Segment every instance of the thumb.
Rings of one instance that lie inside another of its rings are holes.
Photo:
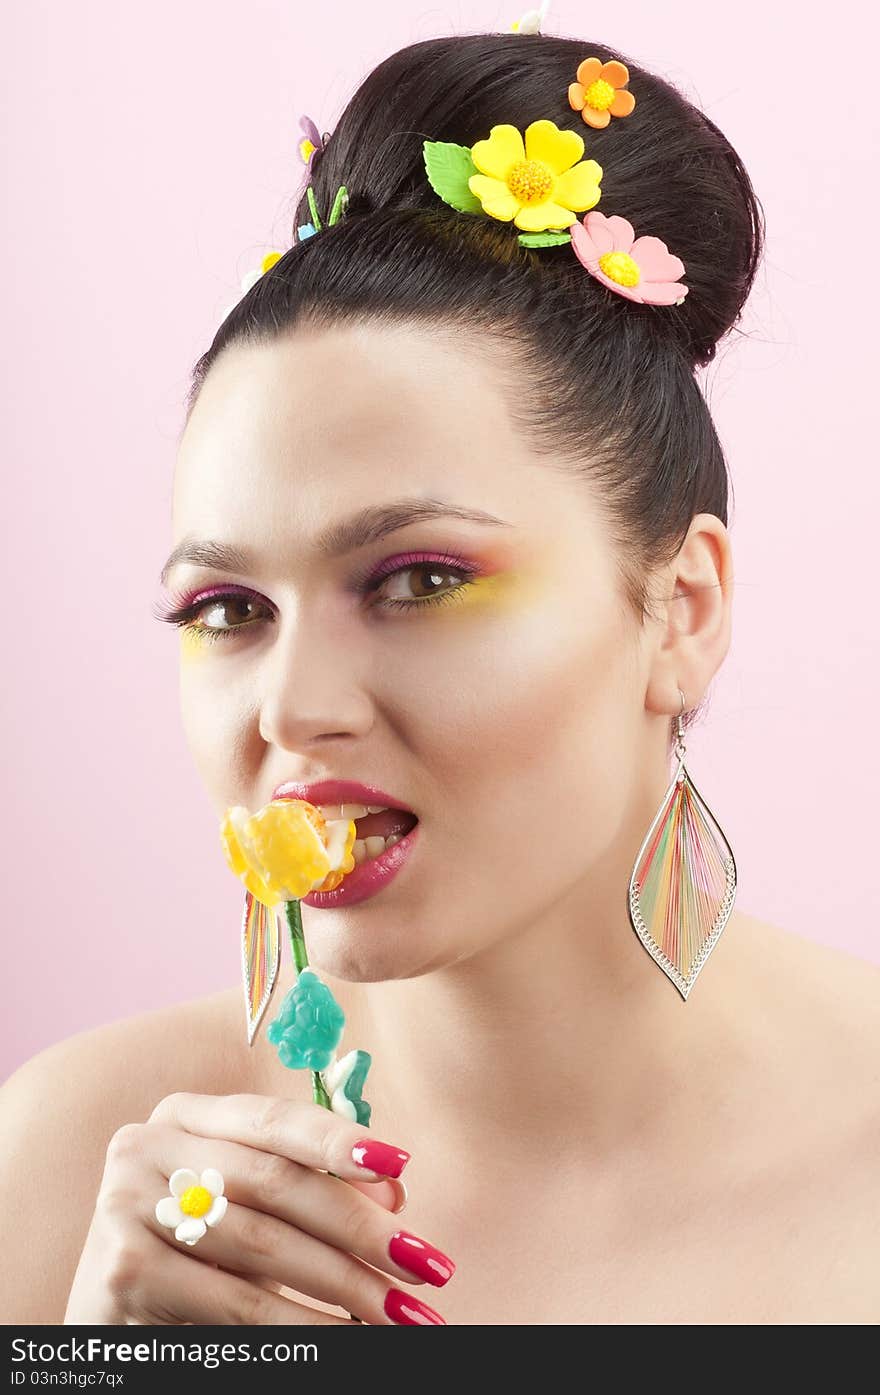
[[[405,1207],[408,1197],[407,1188],[402,1179],[385,1178],[375,1181],[345,1179],[347,1183],[394,1214],[400,1213]]]

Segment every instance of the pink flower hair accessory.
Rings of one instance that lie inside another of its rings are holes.
[[[689,290],[680,280],[685,271],[684,263],[670,252],[662,240],[653,236],[636,236],[632,224],[624,217],[617,215],[608,217],[594,209],[571,225],[570,232],[574,252],[587,271],[611,290],[633,301],[657,305],[681,304]]]

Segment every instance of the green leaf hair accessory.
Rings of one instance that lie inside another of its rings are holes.
[[[323,226],[318,211],[313,190],[311,184],[308,184],[306,192],[310,210],[312,215],[312,223],[315,231],[320,232]]]
[[[554,231],[550,230],[545,232],[520,234],[517,240],[521,245],[529,247],[539,247],[554,246],[572,242],[570,232]]]
[[[468,179],[478,172],[469,148],[454,143],[425,141],[423,145],[423,155],[428,180],[434,190],[444,202],[458,211],[471,214],[482,214],[483,206],[480,200],[470,189]]]
[[[348,210],[349,198],[348,191],[344,185],[341,185],[337,191],[328,220],[328,226],[333,226],[344,214]]]

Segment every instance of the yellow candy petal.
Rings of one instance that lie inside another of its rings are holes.
[[[468,182],[470,190],[479,198],[486,213],[500,220],[509,221],[514,218],[521,204],[504,181],[478,174],[469,177]]]
[[[503,180],[514,163],[525,158],[525,150],[522,136],[516,127],[508,124],[502,124],[492,127],[489,138],[478,141],[471,147],[471,156],[478,170],[487,175]]]
[[[601,196],[600,183],[603,171],[594,159],[579,163],[558,177],[554,193],[554,200],[571,209],[582,212],[593,208]]]
[[[283,901],[301,898],[316,888],[332,889],[327,883],[328,874],[336,878],[334,886],[355,866],[352,849],[356,834],[354,820],[337,820],[328,826],[321,811],[304,800],[274,800],[252,817],[243,806],[234,806],[227,811],[221,826],[221,840],[229,866],[256,898],[264,905],[272,907]]]
[[[255,862],[251,848],[248,830],[250,815],[244,806],[234,806],[226,811],[221,828],[221,841],[228,864],[233,872],[262,904],[271,907],[278,904],[280,898],[266,882]]]
[[[322,881],[330,869],[330,861],[319,831],[326,824],[320,812],[303,801],[277,800],[269,803],[250,820],[249,829],[257,867],[272,890],[284,900],[302,897],[318,882]]]
[[[550,120],[543,119],[531,123],[525,130],[525,148],[526,158],[540,161],[548,165],[559,176],[580,160],[584,152],[584,142],[581,136],[571,130],[561,130]]]
[[[516,226],[523,231],[536,232],[552,229],[565,229],[576,221],[576,213],[552,201],[547,201],[541,204],[522,207],[514,220]]]

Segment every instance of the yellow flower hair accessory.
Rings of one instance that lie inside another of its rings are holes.
[[[631,114],[635,105],[635,97],[631,92],[622,90],[629,79],[628,68],[622,63],[614,59],[604,63],[598,57],[592,56],[583,60],[577,68],[576,81],[568,87],[568,101],[573,110],[580,111],[584,121],[595,129],[601,129],[608,126],[612,117],[623,117]]]
[[[470,148],[447,142],[423,142],[423,155],[428,179],[435,192],[449,205],[464,213],[486,214],[501,221],[511,222],[528,234],[565,229],[575,222],[577,213],[592,209],[601,196],[602,167],[594,160],[582,160],[584,140],[575,132],[558,128],[552,120],[540,119],[527,126],[524,137],[513,125],[502,124],[492,127],[489,137],[478,141]]]

